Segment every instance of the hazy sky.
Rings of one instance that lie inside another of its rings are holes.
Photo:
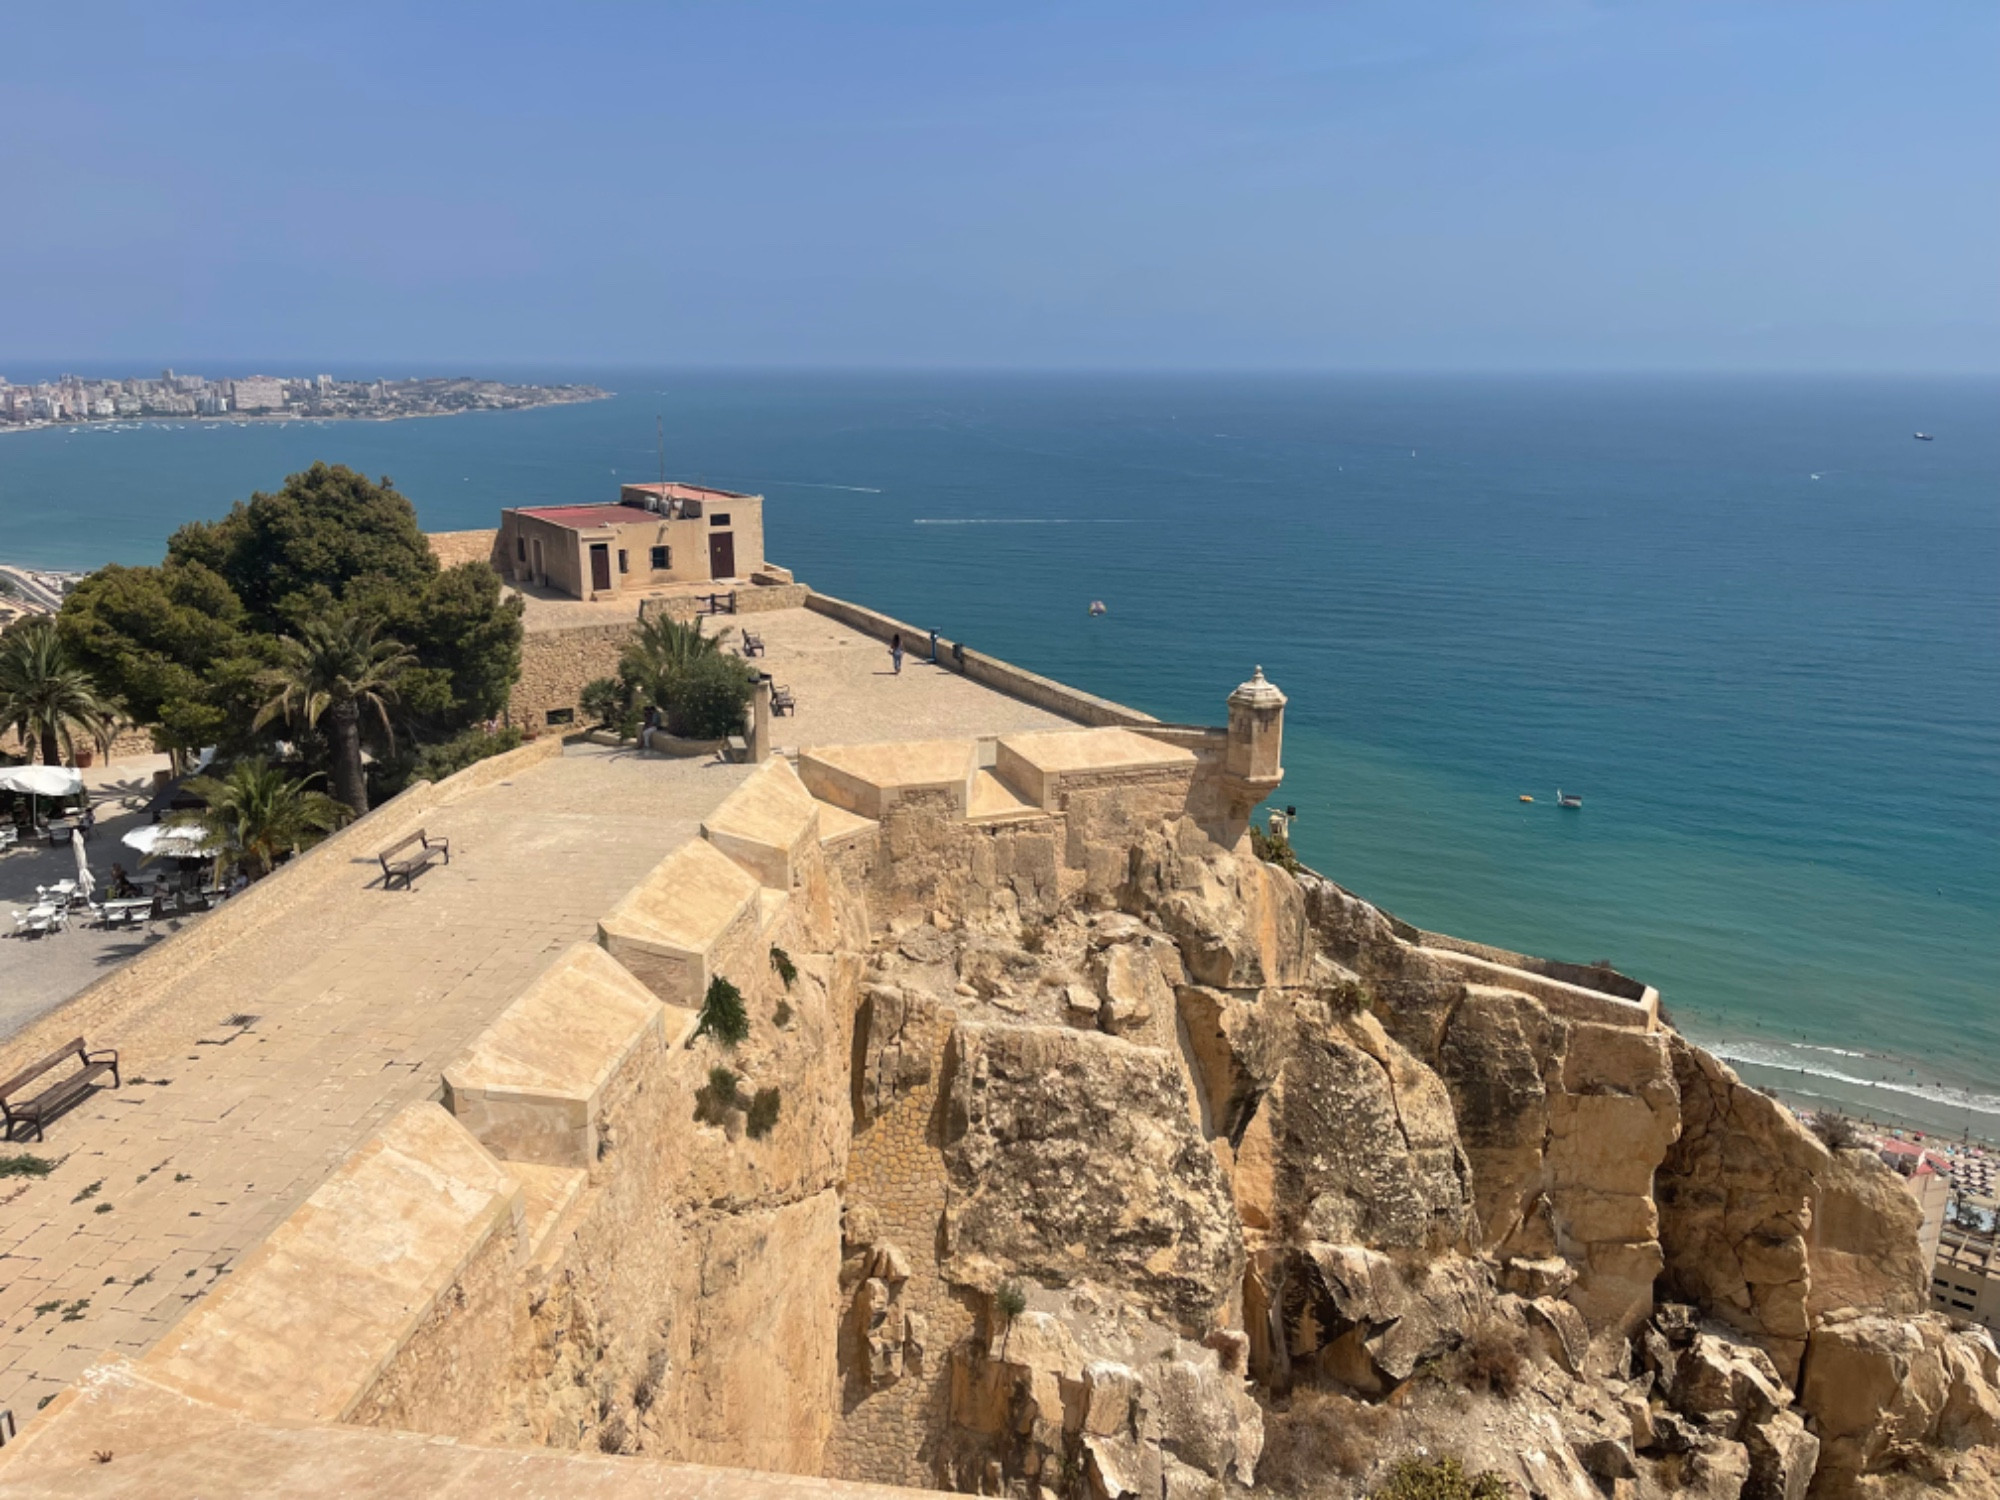
[[[229,10],[179,3],[9,5],[0,39],[0,374],[30,363],[302,361],[352,366],[547,363],[1453,368],[1672,367],[1952,370],[2000,368],[2000,8],[1989,4],[1267,4],[977,3],[312,5],[270,0]]]

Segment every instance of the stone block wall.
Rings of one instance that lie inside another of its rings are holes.
[[[500,570],[501,563],[497,553],[500,532],[496,529],[427,533],[426,539],[441,568],[450,568],[468,562],[486,563]]]
[[[547,718],[551,711],[569,710],[576,728],[584,727],[581,693],[591,680],[617,675],[619,656],[634,632],[634,622],[622,620],[612,624],[527,632],[523,637],[521,673],[510,698],[509,720],[530,735],[567,732],[571,725],[551,725]]]
[[[931,1015],[920,1043],[932,1060],[928,1076],[857,1130],[850,1148],[844,1194],[842,1291],[847,1299],[840,1340],[841,1412],[827,1449],[824,1473],[830,1477],[927,1488],[936,1482],[938,1445],[949,1424],[951,1373],[948,1351],[973,1333],[977,1319],[969,1300],[944,1282],[936,1255],[948,1190],[937,1125],[939,1065],[957,1016],[948,1010]],[[890,1295],[889,1314],[900,1323],[901,1368],[892,1376],[871,1359],[869,1313],[863,1305],[869,1279],[882,1280]],[[875,1277],[890,1249],[902,1258],[902,1279]]]

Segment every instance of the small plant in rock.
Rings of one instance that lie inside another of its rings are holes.
[[[711,1034],[725,1047],[733,1048],[749,1037],[750,1025],[742,994],[735,984],[718,974],[711,981],[705,994],[697,1025],[690,1040]]]
[[[1005,1322],[1010,1324],[1026,1310],[1027,1300],[1025,1292],[1020,1283],[1013,1281],[1002,1283],[995,1296],[995,1306]]]
[[[793,987],[798,972],[795,963],[783,948],[773,945],[770,950],[771,964],[788,991]]]
[[[46,1177],[53,1169],[54,1163],[30,1154],[22,1153],[0,1156],[0,1178],[15,1177]]]
[[[1488,1392],[1502,1399],[1512,1398],[1526,1381],[1530,1364],[1526,1334],[1520,1327],[1498,1318],[1489,1318],[1477,1326],[1460,1350],[1460,1381],[1470,1389]]]
[[[780,1109],[780,1091],[775,1087],[758,1089],[747,1107],[746,1130],[751,1139],[760,1139],[769,1134],[778,1120]]]
[[[718,1126],[723,1125],[732,1111],[740,1107],[737,1075],[727,1067],[717,1066],[710,1068],[706,1084],[696,1092],[695,1118],[701,1122]]]
[[[1852,1120],[1845,1116],[1827,1111],[1820,1111],[1814,1115],[1811,1125],[1812,1132],[1831,1150],[1855,1149],[1866,1144],[1860,1130]]]
[[[1268,833],[1253,826],[1250,830],[1253,851],[1258,858],[1280,866],[1296,876],[1304,868],[1292,848],[1286,835],[1281,833]]]
[[[1020,934],[1020,945],[1023,950],[1031,954],[1040,955],[1045,951],[1049,936],[1046,924],[1036,922],[1024,924]]]
[[[1498,1474],[1490,1471],[1468,1476],[1457,1458],[1421,1459],[1412,1457],[1401,1460],[1384,1483],[1372,1492],[1371,1500],[1509,1500],[1513,1492],[1507,1481]]]
[[[774,1025],[781,1029],[789,1027],[793,1017],[793,1010],[790,1003],[780,998],[774,1010],[773,1017]]]

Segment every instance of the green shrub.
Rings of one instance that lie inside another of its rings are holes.
[[[755,687],[751,666],[738,657],[715,653],[696,658],[661,684],[666,695],[665,710],[669,732],[681,737],[714,740],[743,732],[745,715]]]
[[[630,687],[620,678],[604,677],[590,681],[579,696],[583,711],[603,727],[616,728],[632,715],[632,693]]]
[[[758,1089],[748,1104],[746,1127],[748,1135],[753,1139],[759,1139],[769,1134],[776,1124],[780,1110],[780,1091],[774,1087]]]
[[[995,1295],[995,1305],[1005,1321],[1010,1324],[1026,1310],[1027,1302],[1025,1291],[1019,1282],[1009,1281],[1002,1284]]]
[[[1253,825],[1250,830],[1253,851],[1258,858],[1280,866],[1295,875],[1301,872],[1302,866],[1291,846],[1286,835],[1266,833]]]
[[[773,967],[788,991],[792,988],[797,976],[796,965],[784,949],[774,945],[770,950],[770,956]]]
[[[1861,1131],[1852,1120],[1845,1116],[1827,1111],[1819,1111],[1814,1114],[1811,1124],[1812,1132],[1832,1151],[1856,1148],[1866,1144]]]
[[[1372,1492],[1372,1500],[1510,1500],[1512,1492],[1506,1480],[1491,1471],[1468,1477],[1457,1458],[1446,1457],[1432,1460],[1405,1458],[1397,1464],[1386,1481]]]
[[[748,1037],[750,1028],[749,1020],[741,992],[734,984],[718,974],[712,980],[706,992],[692,1040],[703,1035],[713,1035],[723,1046],[733,1048]]]
[[[417,778],[439,781],[484,759],[518,748],[523,741],[520,729],[508,727],[489,733],[482,728],[476,727],[448,741],[423,747],[417,754],[414,773]]]
[[[46,1177],[53,1169],[54,1163],[30,1154],[23,1153],[0,1156],[0,1178],[15,1177]]]

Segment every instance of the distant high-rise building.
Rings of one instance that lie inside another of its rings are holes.
[[[284,405],[284,386],[281,380],[263,375],[233,381],[232,402],[234,409],[241,412],[281,410]]]

